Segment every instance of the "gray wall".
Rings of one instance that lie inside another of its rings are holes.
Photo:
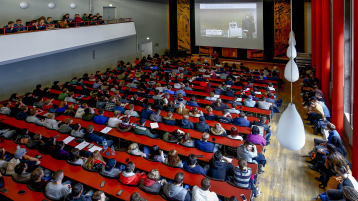
[[[118,60],[130,61],[132,63],[136,57],[141,57],[141,52],[137,52],[137,45],[148,42],[147,37],[153,42],[153,53],[163,54],[168,45],[167,9],[166,0],[148,0],[144,1],[134,0],[93,0],[94,6],[94,13],[98,12],[102,14],[104,7],[111,3],[116,9],[117,18],[124,18],[131,17],[135,22],[137,36],[130,37],[110,42],[88,47],[51,55],[1,66],[0,67],[0,100],[7,99],[12,93],[16,92],[22,94],[28,91],[32,91],[36,85],[40,83],[46,86],[50,86],[54,80],[58,80],[62,83],[70,79],[74,76],[81,76],[86,72],[94,72],[97,70],[104,70],[109,67],[115,68]],[[24,21],[39,17],[42,15],[46,16],[59,17],[66,13],[75,14],[89,13],[89,7],[88,0],[81,0],[82,2],[70,0],[0,0],[0,10],[1,16],[6,16],[6,18],[1,18],[0,22],[20,18]],[[18,5],[21,1],[26,1],[30,5],[28,9],[20,9]],[[47,4],[53,1],[56,5],[56,9],[48,9]],[[70,9],[69,5],[74,1],[77,5],[77,9]],[[44,38],[45,42],[57,43],[57,39],[49,39]],[[92,52],[94,49],[97,56],[93,59]],[[158,47],[154,47],[154,43],[158,43]],[[26,16],[35,16],[27,19]]]

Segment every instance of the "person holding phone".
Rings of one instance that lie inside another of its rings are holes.
[[[58,170],[53,174],[53,182],[51,182],[46,185],[45,192],[48,197],[55,199],[62,199],[66,198],[68,194],[72,192],[72,189],[70,184],[62,184],[62,181],[64,177],[64,173],[62,169]]]
[[[258,164],[258,172],[259,174],[264,172],[263,170],[263,166],[264,166],[266,162],[265,157],[261,154],[257,152],[257,146],[252,143],[248,141],[245,142],[245,143],[237,147],[237,158],[239,159],[243,158],[247,160],[247,162]]]

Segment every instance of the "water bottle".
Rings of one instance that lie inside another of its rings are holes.
[[[19,144],[17,144],[17,150],[21,148]]]
[[[108,145],[106,139],[104,139],[103,142],[103,147],[105,151],[108,147]]]
[[[111,155],[115,156],[113,155],[115,155],[115,150],[112,144],[111,149]]]

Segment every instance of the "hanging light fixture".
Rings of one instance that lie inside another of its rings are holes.
[[[289,47],[287,51],[287,55],[290,59],[285,68],[284,76],[291,84],[291,101],[286,109],[281,116],[278,123],[277,132],[277,138],[280,144],[284,147],[289,150],[296,151],[300,149],[304,146],[305,142],[305,136],[304,125],[302,120],[293,103],[292,98],[292,83],[299,79],[299,74],[298,67],[294,60],[297,55],[296,49],[294,47],[296,43],[292,29],[292,0],[291,1],[291,29],[289,43]]]

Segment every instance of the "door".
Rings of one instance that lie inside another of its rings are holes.
[[[105,21],[106,24],[110,23],[114,23],[115,22],[114,20],[116,17],[116,7],[103,7],[103,20],[111,20],[109,21]]]
[[[152,53],[153,49],[152,46],[152,42],[146,42],[148,43],[144,43],[141,45],[142,49],[142,57],[148,57],[146,56],[151,55],[151,57],[153,57]]]

